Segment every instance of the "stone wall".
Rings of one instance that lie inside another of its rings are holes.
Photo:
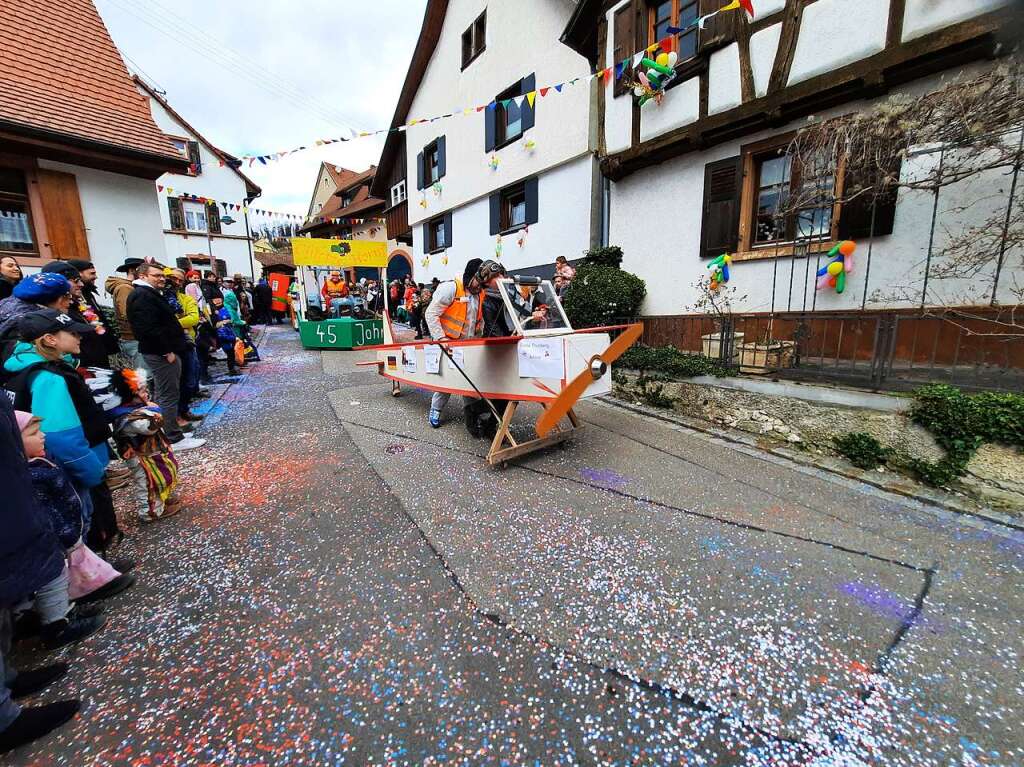
[[[848,400],[878,403],[876,407],[862,407],[843,402],[845,393],[823,387],[752,382],[755,391],[745,390],[741,379],[670,381],[644,380],[631,371],[616,371],[615,396],[631,401],[667,407],[687,417],[700,419],[755,435],[762,439],[835,456],[834,438],[853,432],[868,433],[892,451],[895,465],[913,458],[938,461],[945,453],[927,430],[911,422],[905,413],[909,408],[910,398],[848,392]],[[969,466],[963,489],[988,503],[1004,508],[1024,509],[1024,455],[1012,448],[987,444],[981,448]]]

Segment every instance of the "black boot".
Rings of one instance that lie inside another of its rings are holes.
[[[58,663],[27,671],[19,671],[17,677],[9,686],[11,697],[17,699],[31,695],[41,691],[54,682],[66,675],[69,668],[66,663]]]
[[[79,604],[86,604],[110,598],[133,586],[135,582],[135,576],[130,574],[122,574],[102,587],[80,597],[75,601]]]
[[[40,632],[46,646],[50,649],[56,649],[81,640],[95,633],[105,626],[107,619],[101,615],[89,618],[74,618],[70,620],[66,618],[47,624],[43,625]]]
[[[0,753],[7,752],[38,739],[68,722],[80,709],[81,704],[79,700],[67,700],[42,706],[23,708],[17,718],[4,730],[0,733]]]

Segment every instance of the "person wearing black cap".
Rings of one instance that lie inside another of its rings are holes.
[[[136,277],[136,270],[143,263],[143,259],[137,258],[126,258],[125,262],[115,270],[125,276],[121,277],[114,275],[107,278],[104,285],[105,292],[113,298],[119,340],[119,347],[125,366],[135,369],[146,368],[145,362],[138,350],[139,346],[127,317],[127,301],[134,288],[133,283]]]
[[[47,445],[53,457],[68,473],[83,502],[83,537],[87,534],[92,517],[93,505],[90,489],[102,483],[110,457],[107,441],[112,434],[104,411],[96,402],[89,387],[76,369],[73,358],[80,352],[81,336],[94,332],[90,325],[76,322],[68,315],[52,309],[45,309],[24,315],[19,322],[21,341],[3,367],[10,376],[5,387],[15,393],[15,407],[42,419],[41,428],[47,435]]]

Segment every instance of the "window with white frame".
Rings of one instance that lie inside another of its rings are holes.
[[[182,205],[185,221],[185,227],[187,231],[204,233],[208,231],[208,226],[206,206],[201,203],[196,202],[184,201]]]
[[[395,206],[407,199],[406,183],[405,179],[403,179],[391,187],[391,207]]]

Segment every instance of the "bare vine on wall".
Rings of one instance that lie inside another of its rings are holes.
[[[795,184],[776,214],[781,217],[807,218],[807,211],[838,203],[845,206],[858,201],[870,209],[876,201],[905,190],[934,196],[930,236],[918,278],[906,285],[889,285],[872,295],[874,301],[915,302],[955,322],[970,319],[970,312],[951,308],[969,304],[997,304],[997,286],[1010,294],[1018,305],[1024,303],[1024,181],[1024,58],[1016,52],[976,75],[951,79],[938,89],[922,95],[896,94],[874,107],[832,119],[818,120],[798,131],[788,148],[794,167],[817,169],[825,162],[832,172],[805,173],[805,178],[820,182]],[[951,297],[933,289],[936,281],[953,278],[972,281],[963,295]],[[1007,309],[997,322],[1009,336],[1024,333],[1024,316]],[[949,195],[941,206],[938,198],[943,189],[961,184],[961,194]],[[910,160],[914,171],[905,170]]]

